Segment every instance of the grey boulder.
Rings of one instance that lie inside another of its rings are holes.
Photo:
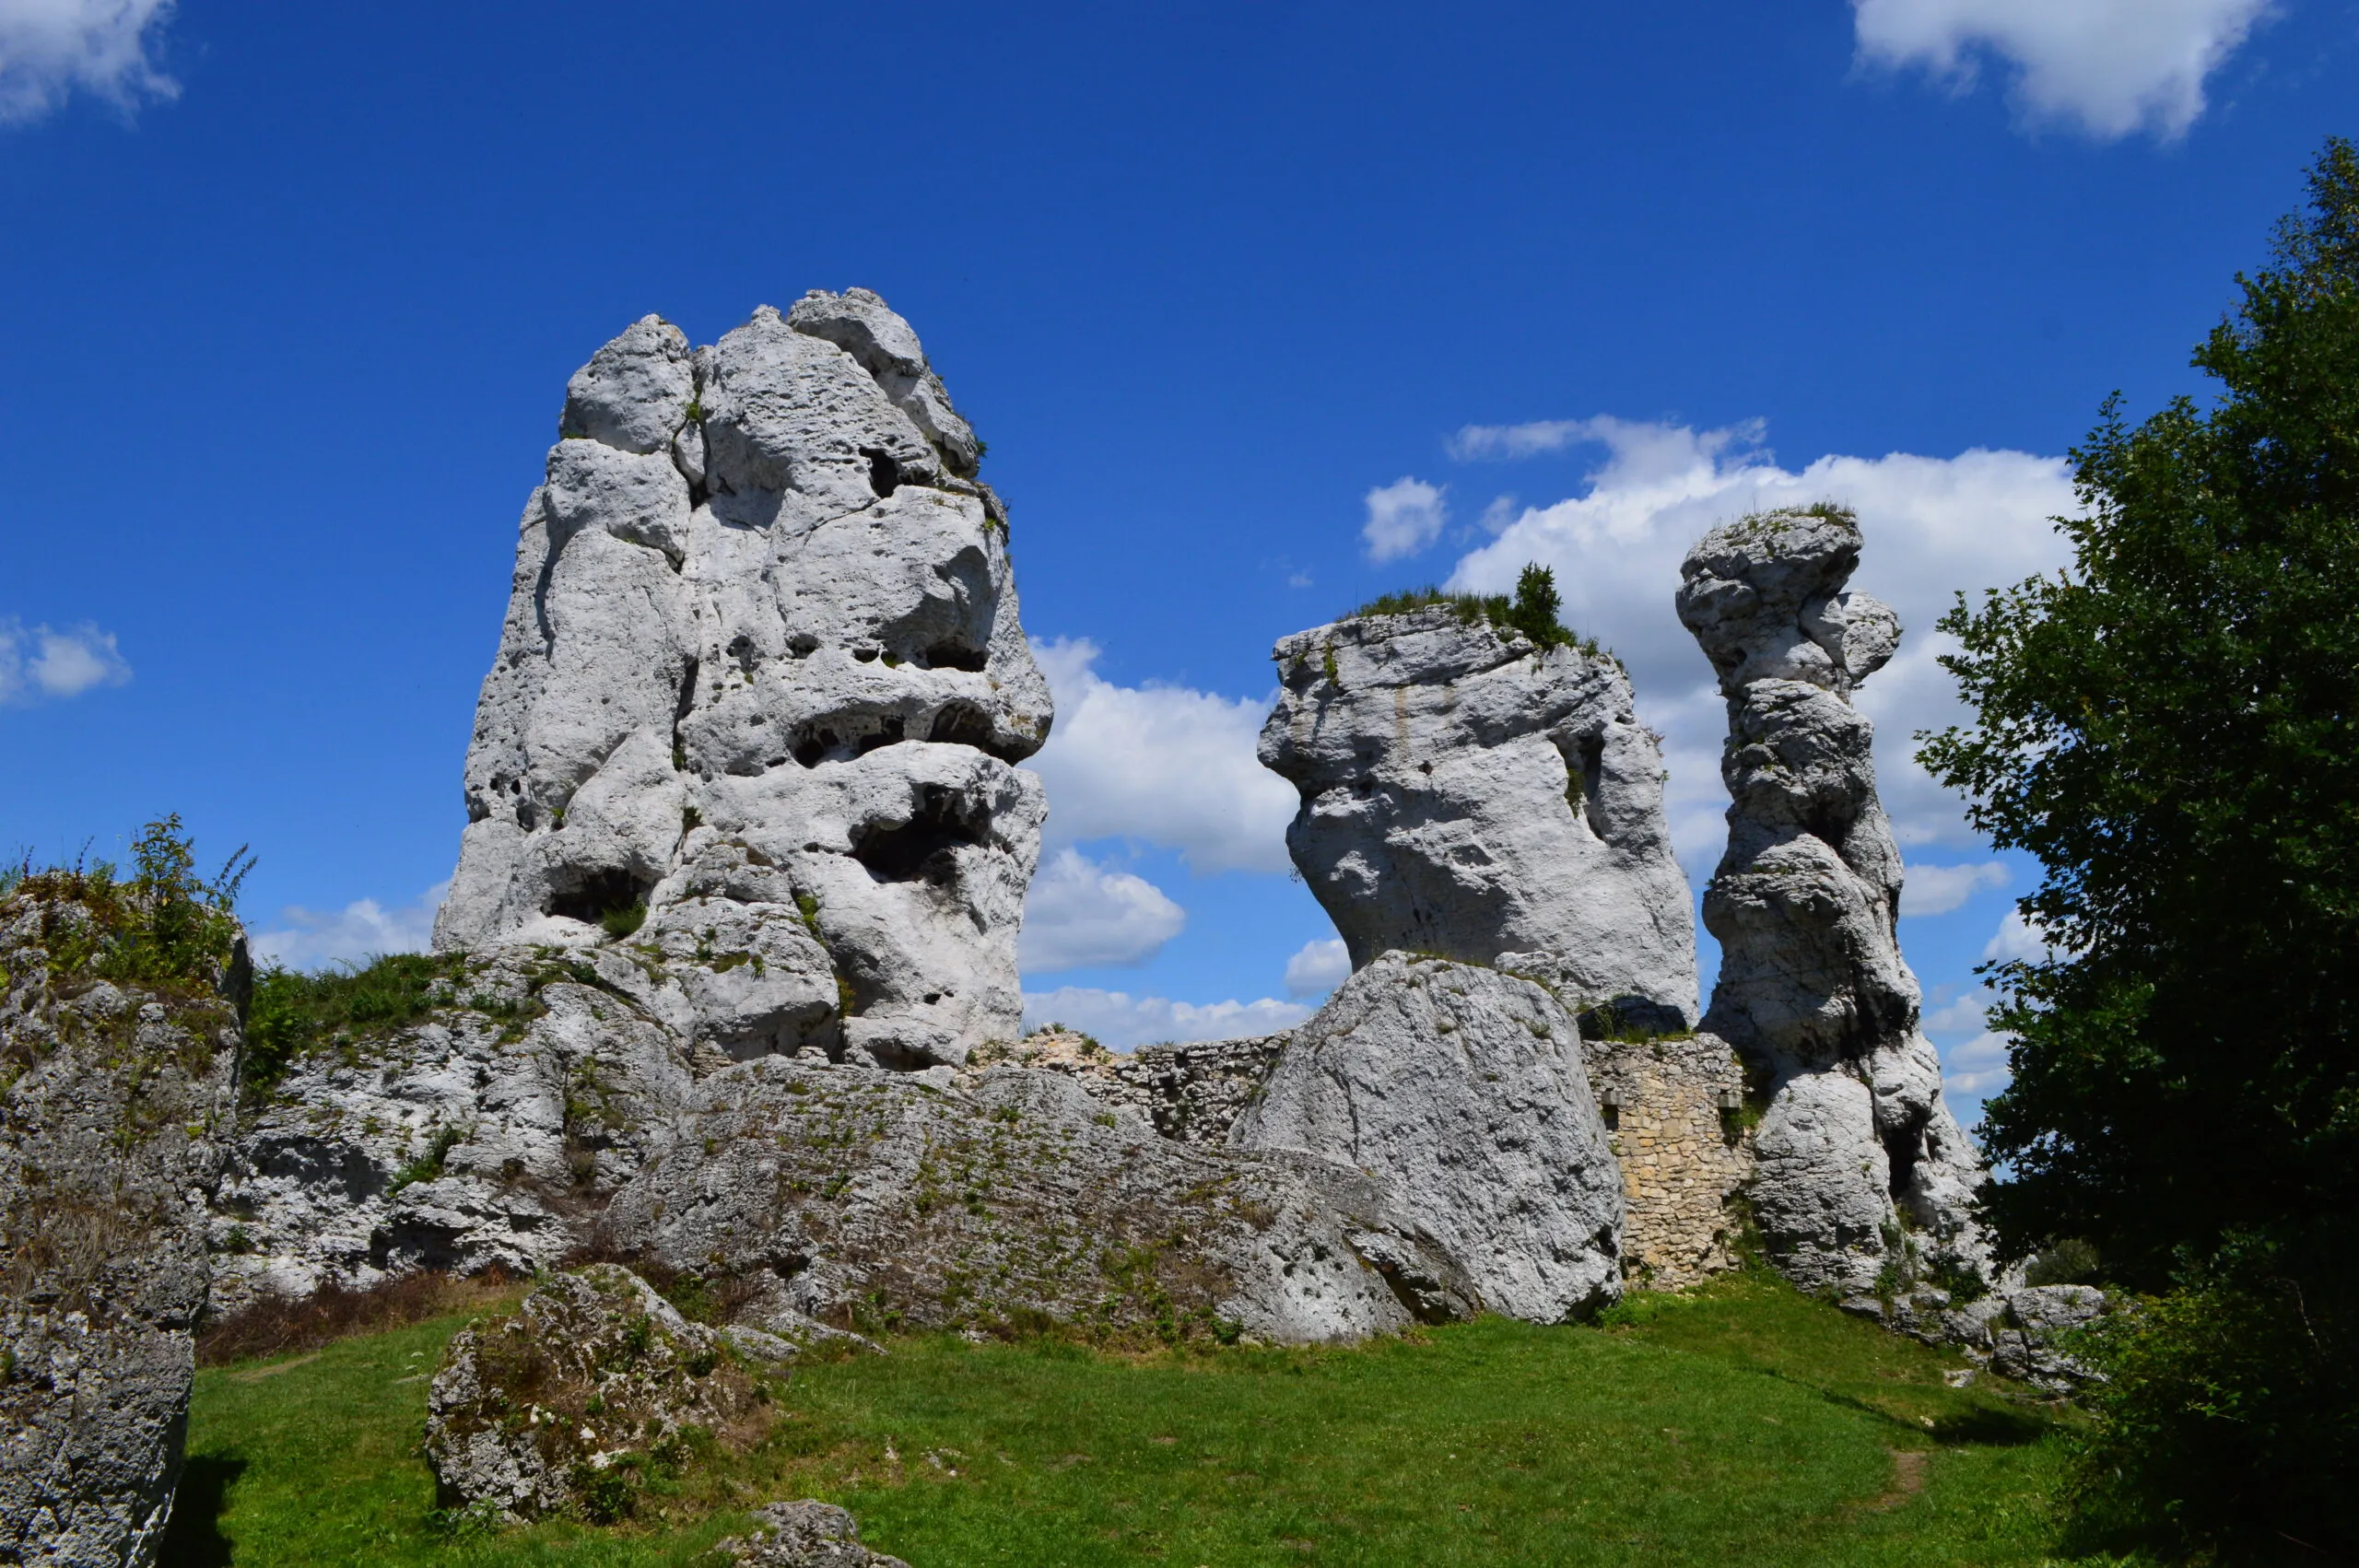
[[[1401,1210],[1453,1257],[1485,1309],[1532,1321],[1555,1322],[1585,1315],[1619,1298],[1624,1184],[1588,1080],[1575,1019],[1549,990],[1531,981],[1469,965],[1387,953],[1356,973],[1286,1046],[1258,1102],[1247,1108],[1230,1133],[1234,1148],[1297,1151],[1360,1169],[1391,1193]]]
[[[717,1543],[713,1551],[744,1568],[910,1568],[903,1560],[874,1551],[860,1543],[857,1521],[847,1510],[812,1500],[772,1504],[752,1511],[758,1527],[751,1537],[730,1537]]]

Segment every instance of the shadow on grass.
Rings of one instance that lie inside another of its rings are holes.
[[[248,1466],[244,1459],[212,1457],[191,1457],[184,1466],[159,1555],[159,1562],[179,1568],[228,1568],[232,1562],[231,1544],[218,1528],[229,1488]]]
[[[1762,1375],[1809,1391],[1819,1399],[1869,1416],[1883,1423],[1919,1437],[1930,1436],[1944,1445],[2017,1446],[2038,1443],[2057,1423],[2045,1414],[2003,1406],[1981,1405],[1935,1417],[1927,1424],[1911,1421],[1869,1400],[1822,1387],[1807,1378],[1794,1376],[1776,1369],[1763,1369]]]

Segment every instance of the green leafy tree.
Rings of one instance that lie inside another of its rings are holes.
[[[1921,760],[1971,800],[1970,818],[1997,843],[2036,855],[2046,874],[2021,909],[2051,946],[2048,956],[1996,966],[1997,1025],[2012,1036],[2013,1084],[1987,1106],[1983,1143],[2001,1171],[1986,1210],[2015,1255],[2061,1236],[2092,1241],[2118,1281],[2182,1293],[2137,1337],[2120,1333],[2109,1435],[2118,1482],[2162,1489],[2122,1504],[2195,1545],[2305,1533],[2359,1542],[2334,1465],[2359,1474],[2353,1424],[2353,1258],[2359,1249],[2359,154],[2337,138],[2310,170],[2310,208],[2279,226],[2269,269],[2238,280],[2241,301],[2193,357],[2219,386],[2208,408],[2184,397],[2132,427],[2113,398],[2075,461],[2083,517],[2059,522],[2074,549],[2070,568],[1957,606],[1941,624],[1962,646],[1945,662],[1976,720],[1924,742]],[[2273,1326],[2231,1363],[2172,1328],[2205,1319],[2225,1316]]]

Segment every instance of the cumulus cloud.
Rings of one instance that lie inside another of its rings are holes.
[[[1928,1036],[1981,1033],[1987,1028],[1989,1007],[1995,996],[1987,989],[1978,988],[1944,1005],[1924,1012],[1920,1027]]]
[[[1371,488],[1365,497],[1367,515],[1362,532],[1369,560],[1379,563],[1416,554],[1438,540],[1449,519],[1444,489],[1406,475],[1391,485]]]
[[[2011,1080],[2008,1058],[2009,1040],[2003,1036],[1987,1030],[1942,1053],[1943,1092],[1951,1100],[1977,1103],[2004,1088]]]
[[[1664,736],[1673,841],[1692,875],[1708,872],[1724,846],[1726,797],[1718,773],[1726,714],[1708,664],[1672,608],[1685,550],[1710,527],[1748,512],[1817,500],[1841,501],[1859,511],[1867,544],[1852,585],[1894,605],[1907,632],[1899,655],[1859,691],[1858,703],[1877,726],[1876,755],[1883,799],[1903,845],[1975,846],[1957,802],[1914,762],[1912,731],[1962,722],[1966,715],[1937,658],[1952,645],[1931,628],[1957,592],[2006,584],[2064,564],[2070,555],[2048,521],[2076,507],[2064,459],[1978,448],[1949,459],[1895,453],[1872,458],[1829,454],[1791,471],[1776,463],[1757,422],[1714,430],[1602,418],[1571,422],[1605,452],[1579,496],[1524,509],[1498,536],[1459,559],[1448,586],[1485,592],[1510,591],[1522,565],[1535,561],[1554,568],[1567,625],[1609,645],[1630,668],[1642,718]]]
[[[1025,993],[1024,1024],[1028,1030],[1054,1022],[1080,1030],[1120,1050],[1151,1043],[1215,1039],[1272,1034],[1294,1027],[1309,1017],[1312,1009],[1299,1003],[1266,998],[1245,1003],[1233,1000],[1201,1005],[1093,988],[1065,987],[1048,991]]]
[[[1133,965],[1145,963],[1185,927],[1186,911],[1149,882],[1134,874],[1113,870],[1067,847],[1050,855],[1036,875],[1028,891],[1019,948],[1019,969],[1026,974],[1039,974],[1089,965]]]
[[[1907,865],[1899,912],[1903,918],[1942,914],[1956,909],[1981,889],[2005,887],[2012,876],[2004,863],[1992,861],[1977,864],[1947,866]]]
[[[42,698],[71,698],[97,686],[123,685],[131,678],[131,667],[119,651],[114,635],[88,623],[60,631],[44,625],[27,628],[16,618],[0,619],[0,703],[22,703]]]
[[[2011,909],[1983,950],[1982,957],[1987,962],[2039,962],[2051,956],[2052,951],[2042,931],[2017,909]]]
[[[2102,139],[2115,139],[2144,130],[2167,140],[2183,135],[2206,107],[2203,85],[2270,10],[2270,0],[1854,0],[1858,56],[1864,64],[1897,69],[1918,66],[1960,93],[1973,88],[1984,60],[1994,57],[2009,67],[2012,95],[2025,123],[2067,123]]]
[[[1322,997],[1343,983],[1352,971],[1344,942],[1340,937],[1308,942],[1288,960],[1285,972],[1285,983],[1289,996],[1297,1000]]]
[[[129,111],[144,99],[169,99],[177,96],[178,85],[157,65],[153,52],[173,11],[172,0],[0,0],[0,123],[30,122],[49,113],[79,88]]]
[[[1050,806],[1045,838],[1051,848],[1112,837],[1177,849],[1194,872],[1290,870],[1283,834],[1297,805],[1294,788],[1258,764],[1254,746],[1271,698],[1234,698],[1156,682],[1132,688],[1107,682],[1093,668],[1101,649],[1087,639],[1055,639],[1033,645],[1053,692],[1058,717],[1049,743],[1026,765],[1047,783]]]
[[[360,965],[378,955],[425,951],[430,944],[434,917],[450,885],[447,880],[429,889],[412,904],[389,910],[371,898],[355,901],[339,911],[316,911],[297,906],[282,909],[277,927],[254,933],[251,946],[257,959],[295,969],[316,970],[341,965]]]

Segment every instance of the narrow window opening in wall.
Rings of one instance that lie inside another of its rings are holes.
[[[860,449],[861,454],[867,459],[872,490],[879,498],[892,496],[901,482],[901,467],[890,454],[876,449]]]

